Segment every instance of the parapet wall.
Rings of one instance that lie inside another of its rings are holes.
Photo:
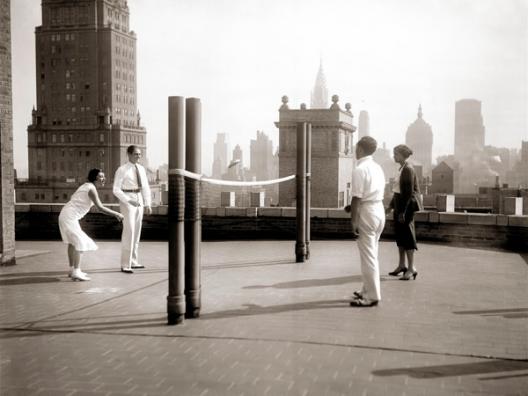
[[[459,213],[419,212],[416,216],[416,227],[418,240],[423,241],[456,244],[454,245],[508,249],[514,251],[528,251],[528,216],[514,216],[487,214]],[[202,208],[202,227],[204,240],[295,239],[296,233],[295,208],[240,208]],[[16,204],[16,239],[21,240],[59,240],[58,215],[63,205],[30,205]],[[312,239],[351,239],[350,216],[341,209],[311,209],[311,229]],[[82,220],[82,228],[95,239],[120,239],[121,225],[114,218],[93,211]],[[142,239],[147,240],[168,240],[168,227],[167,206],[153,207],[153,214],[144,217]],[[388,218],[382,238],[393,239],[394,235],[392,218]]]

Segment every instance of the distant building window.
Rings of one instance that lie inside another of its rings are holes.
[[[52,134],[52,142],[55,143],[56,143],[57,139],[56,138],[56,134]]]
[[[35,200],[38,200],[39,198],[39,194],[37,193],[35,193]]]
[[[86,151],[85,153],[87,158],[88,157],[90,156],[90,151]]]
[[[100,134],[99,139],[99,140],[102,144],[104,141],[104,134]]]

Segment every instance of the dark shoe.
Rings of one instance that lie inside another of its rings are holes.
[[[387,273],[392,276],[398,276],[401,272],[405,273],[407,272],[407,268],[405,267],[402,268],[399,267],[394,270],[394,271]]]
[[[418,272],[416,271],[412,272],[406,271],[404,275],[398,279],[407,281],[411,279],[411,277],[415,280],[418,274]]]
[[[143,265],[132,265],[131,268],[134,269],[143,269],[146,267]]]
[[[123,272],[128,274],[132,274],[135,272],[131,269],[127,268],[121,268],[121,272]]]
[[[350,302],[350,306],[355,307],[370,307],[377,306],[379,302],[380,301],[369,301],[362,298],[358,298],[356,299],[355,299]]]

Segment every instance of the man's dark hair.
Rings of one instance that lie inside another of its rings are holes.
[[[95,168],[89,171],[88,176],[87,178],[89,182],[95,182],[97,179],[98,174],[103,170]]]
[[[377,141],[373,138],[369,136],[364,136],[358,141],[357,145],[362,148],[362,149],[366,155],[370,155],[372,154],[376,151],[377,145]]]
[[[138,149],[138,146],[134,145],[130,145],[129,147],[128,145],[127,152],[128,154],[132,154],[137,147]]]

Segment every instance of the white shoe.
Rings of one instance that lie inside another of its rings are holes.
[[[91,280],[91,278],[87,276],[87,274],[79,270],[76,270],[74,269],[71,275],[71,279],[74,281],[87,281]]]
[[[68,273],[68,277],[70,277],[71,278],[74,271],[75,270],[74,267],[70,267],[70,269]],[[79,270],[80,273],[84,275],[88,275],[86,273],[81,270]]]

